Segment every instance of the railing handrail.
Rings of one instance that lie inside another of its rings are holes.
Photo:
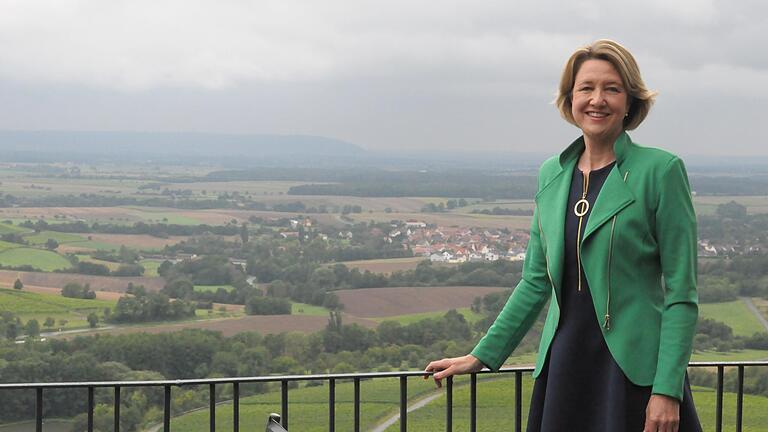
[[[285,375],[267,375],[243,377],[211,378],[204,378],[169,380],[119,381],[75,381],[8,383],[0,383],[0,390],[39,388],[68,388],[91,387],[153,387],[172,386],[179,387],[199,385],[293,381],[342,380],[381,378],[420,377],[432,375],[432,372],[416,371],[392,371],[388,372],[362,372],[327,374]],[[713,367],[768,366],[768,359],[759,361],[732,361],[722,362],[710,361],[689,363],[687,367]],[[535,369],[532,365],[503,367],[497,371],[486,369],[480,370],[477,374],[524,372],[530,372]]]
[[[52,388],[108,387],[178,386],[177,387],[200,385],[291,381],[336,380],[346,380],[376,378],[420,377],[432,375],[432,372],[416,371],[390,371],[388,372],[371,372],[324,374],[278,375],[192,379],[161,380],[121,381],[88,381],[78,382],[72,381],[33,383],[0,383],[0,390],[7,389]],[[714,361],[694,362],[689,363],[689,367],[721,367],[768,366],[768,361],[736,361],[718,362]],[[477,374],[526,372],[534,371],[534,367],[530,365],[503,367],[498,371],[494,371],[484,368]]]

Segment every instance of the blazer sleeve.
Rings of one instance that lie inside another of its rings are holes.
[[[667,163],[660,182],[657,208],[655,233],[660,255],[660,260],[665,289],[661,323],[659,352],[652,392],[677,398],[682,399],[685,372],[690,358],[698,315],[697,278],[697,232],[696,221],[687,174],[683,163],[679,158],[675,157]]]
[[[535,321],[543,306],[551,296],[552,289],[547,270],[545,247],[542,241],[538,223],[539,217],[539,209],[535,207],[530,232],[530,237],[527,248],[522,277],[497,318],[486,334],[470,353],[489,368],[495,371],[499,369],[507,358],[520,342]]]

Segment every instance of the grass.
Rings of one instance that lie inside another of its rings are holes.
[[[86,238],[76,234],[66,233],[51,231],[44,231],[23,236],[26,241],[33,245],[43,245],[50,239],[56,240],[60,244],[78,242],[86,241]]]
[[[70,246],[87,249],[102,250],[111,251],[115,251],[119,250],[121,245],[117,244],[90,240],[84,240],[82,241],[74,242],[67,244]]]
[[[321,306],[314,305],[295,302],[296,303],[292,303],[292,309],[291,314],[294,315],[328,316],[328,309]]]
[[[289,390],[289,430],[315,432],[328,431],[328,386],[322,385]],[[361,381],[361,430],[369,430],[388,416],[398,412],[399,402],[399,381],[394,378]],[[240,430],[262,430],[270,412],[280,412],[280,391],[273,391],[264,394],[242,398],[240,402]],[[336,382],[335,393],[336,430],[343,431],[353,430],[353,386],[351,382]],[[208,431],[208,410],[201,410],[177,417],[172,419],[171,430],[194,431]],[[216,431],[233,431],[231,403],[217,406]],[[434,386],[431,382],[418,379],[408,379],[408,395],[417,398],[433,391]],[[241,391],[245,389],[247,385],[241,385]],[[417,427],[409,430],[419,430]]]
[[[691,361],[743,361],[764,360],[768,360],[768,351],[764,350],[745,349],[741,350],[727,352],[705,351],[695,352],[692,354]]]
[[[222,288],[228,292],[234,291],[236,288],[231,285],[194,285],[194,291],[203,292],[216,292],[220,288]]]
[[[64,327],[68,329],[87,326],[86,317],[90,312],[101,314],[105,308],[114,308],[115,302],[100,300],[89,300],[68,298],[59,295],[35,293],[31,292],[0,288],[0,312],[7,311],[14,313],[24,321],[37,319],[41,326],[47,317],[55,318],[58,327],[58,322],[63,319],[69,321]]]
[[[22,247],[22,245],[15,243],[0,241],[0,252],[2,252],[11,249]]]
[[[76,256],[80,262],[89,262],[106,266],[108,268],[111,270],[115,270],[120,267],[120,263],[96,259],[91,257],[90,255],[81,254],[77,254]]]
[[[402,325],[411,324],[426,319],[443,317],[448,311],[435,311],[433,312],[428,312],[412,314],[394,316],[374,318],[373,319],[378,322],[391,321],[396,321]],[[474,312],[469,308],[458,308],[457,312],[461,313],[469,323],[474,323],[484,318],[484,315]]]
[[[16,226],[12,224],[2,223],[0,223],[0,235],[2,234],[17,233],[24,233],[29,231],[29,229],[21,227]]]
[[[51,271],[70,267],[70,262],[60,255],[54,252],[46,250],[24,247],[20,247],[0,252],[0,264],[6,266],[17,266],[28,265],[46,271]]]
[[[700,317],[714,319],[725,323],[733,329],[734,335],[741,336],[751,336],[757,332],[765,332],[766,330],[746,305],[740,300],[730,302],[699,304]]]
[[[148,259],[144,259],[138,263],[145,269],[144,276],[154,277],[159,276],[158,271],[159,266],[164,262],[161,260]]]

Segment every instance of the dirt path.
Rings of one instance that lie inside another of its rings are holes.
[[[444,391],[438,391],[420,399],[414,401],[407,409],[408,414],[425,406],[434,400],[444,395]],[[378,425],[371,430],[373,432],[384,432],[388,428],[397,422],[400,418],[399,411],[398,413],[390,417],[383,422]]]
[[[739,297],[744,303],[756,317],[766,330],[768,332],[768,321],[761,313],[757,308],[751,298],[747,297]]]

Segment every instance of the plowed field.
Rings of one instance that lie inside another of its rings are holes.
[[[504,290],[504,287],[487,287],[452,286],[448,287],[406,287],[376,288],[335,291],[344,305],[344,311],[348,314],[358,317],[367,318],[376,318],[437,311],[445,311],[456,308],[469,307],[475,297]]]

